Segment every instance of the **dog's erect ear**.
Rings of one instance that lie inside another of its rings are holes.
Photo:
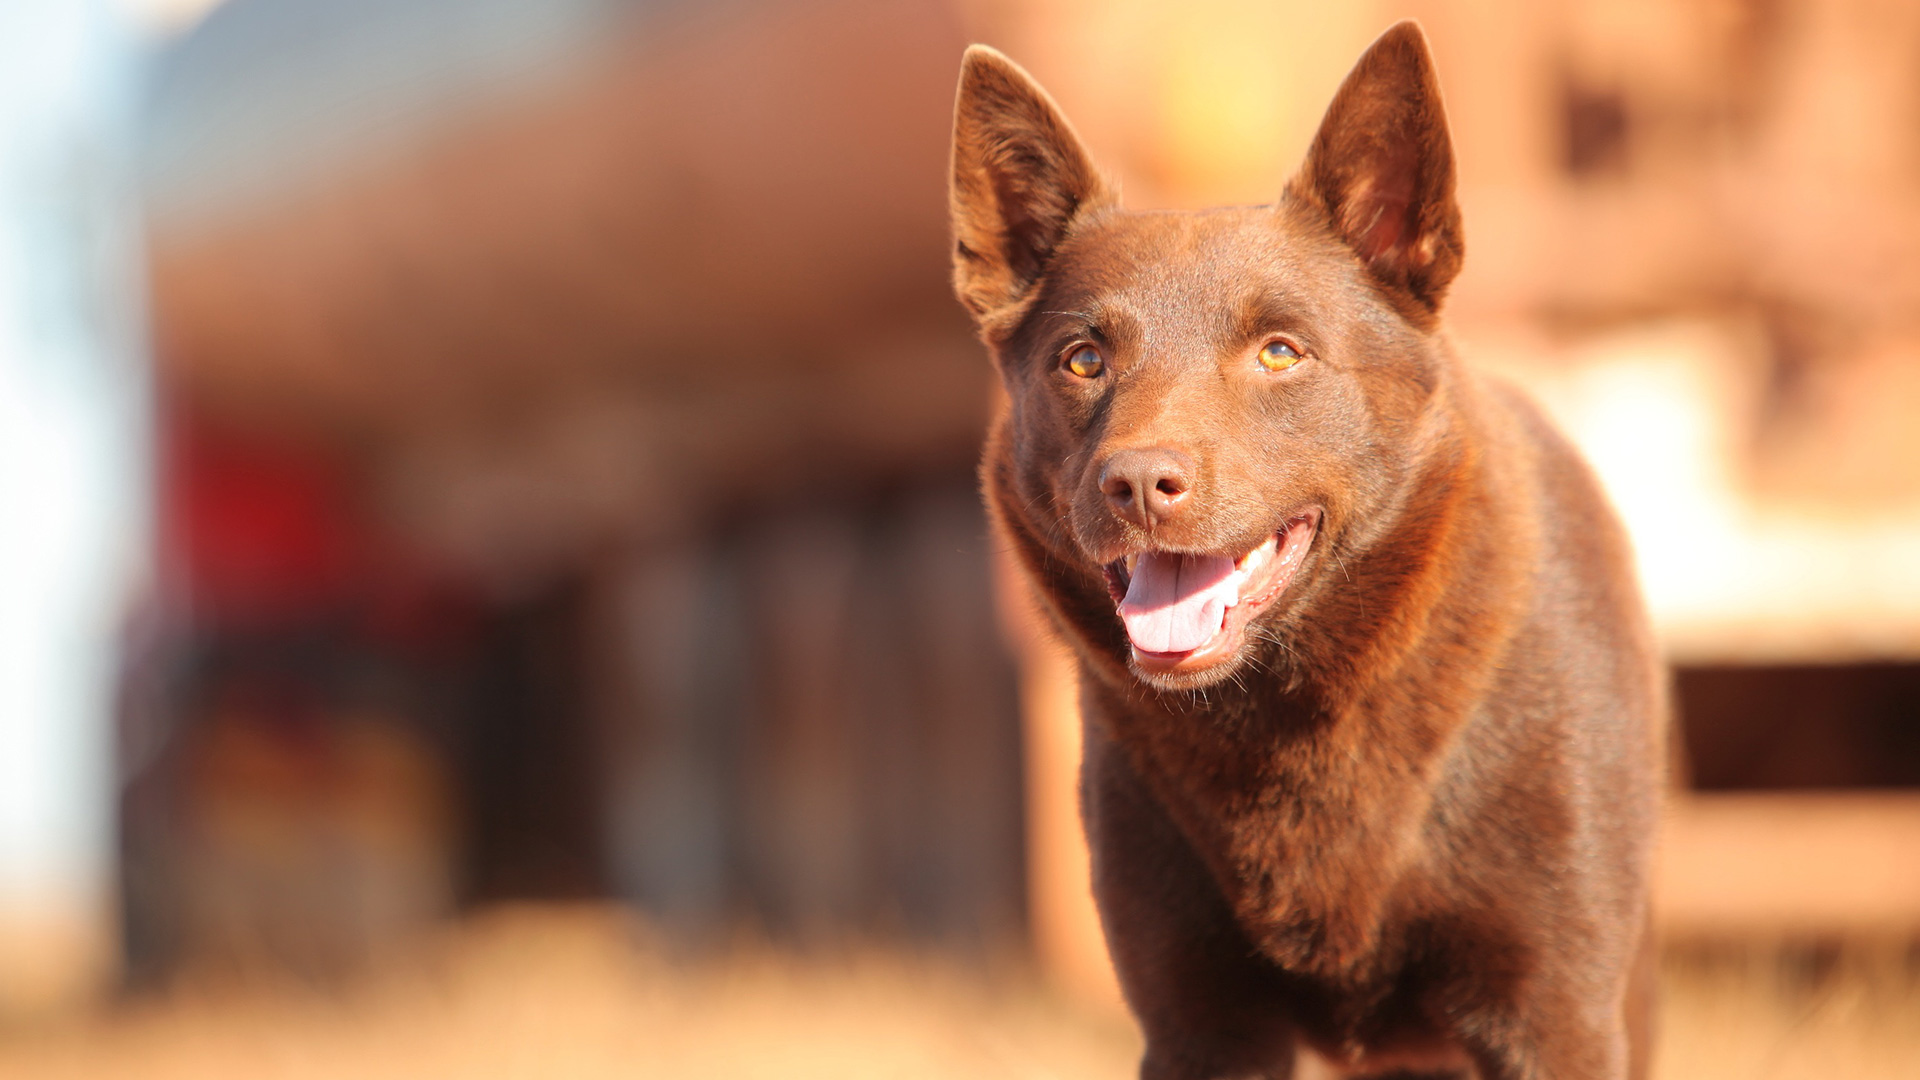
[[[996,50],[975,44],[964,55],[955,112],[950,203],[954,242],[954,282],[960,300],[978,320],[1022,298],[1041,272],[1078,212],[1109,202],[1110,193],[1067,121],[1043,89],[1024,71]]]
[[[1437,315],[1447,288],[1463,263],[1464,245],[1460,213],[1455,200],[1455,168],[1438,83],[1423,33],[1413,21],[1401,21],[1383,33],[1359,60],[1334,97],[1301,170],[1287,186],[1288,206],[1323,213],[1383,287],[1414,302],[1409,314]]]

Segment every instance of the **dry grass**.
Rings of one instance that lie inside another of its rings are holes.
[[[0,1077],[170,1080],[470,1077],[905,1078],[1122,1076],[1137,1051],[1137,1040],[1123,1020],[1078,1012],[1015,973],[997,977],[894,954],[870,953],[807,961],[761,948],[742,948],[725,964],[677,965],[618,913],[603,909],[508,909],[477,918],[440,941],[339,988],[204,980],[64,1030],[20,1033],[0,1040]]]
[[[1662,1026],[1656,1073],[1662,1080],[1843,1080],[1915,1080],[1920,1077],[1920,952],[1904,942],[1863,942],[1822,946],[1753,944],[1670,951],[1664,965]]]
[[[1127,1077],[1139,1043],[1124,1019],[1073,1007],[1016,971],[985,973],[891,953],[807,959],[745,947],[724,964],[675,964],[618,914],[600,909],[519,909],[491,913],[343,987],[201,981],[69,1026],[0,1035],[0,1077],[65,1078],[543,1077],[832,1078]],[[1902,945],[1824,950],[1748,947],[1686,950],[1668,958],[1660,1075],[1665,1080],[1886,1080],[1920,1077],[1920,965]]]

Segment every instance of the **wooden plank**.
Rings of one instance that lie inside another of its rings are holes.
[[[1920,793],[1818,793],[1687,794],[1676,797],[1669,807],[1656,874],[1656,908],[1662,932],[1670,936],[1911,932],[1920,928]]]

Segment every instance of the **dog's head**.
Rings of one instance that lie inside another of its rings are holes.
[[[1435,434],[1427,418],[1447,361],[1435,334],[1441,301],[1463,258],[1451,151],[1433,67],[1418,27],[1401,22],[1369,48],[1338,92],[1302,166],[1276,205],[1185,213],[1125,211],[1046,92],[1003,55],[978,45],[965,55],[956,110],[952,189],[956,289],[987,342],[1009,395],[986,465],[990,501],[1005,525],[1045,559],[1044,579],[1062,610],[1097,610],[1101,624],[1078,628],[1148,684],[1166,689],[1203,687],[1224,678],[1311,606],[1315,594],[1338,586],[1343,562],[1377,544],[1407,507],[1410,479]]]

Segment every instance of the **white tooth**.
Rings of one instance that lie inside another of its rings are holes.
[[[1127,570],[1130,576],[1134,571],[1140,557],[1138,553],[1126,555],[1124,562]]]
[[[1273,557],[1277,541],[1277,537],[1270,536],[1266,541],[1242,557],[1239,566],[1250,571],[1257,569]]]

